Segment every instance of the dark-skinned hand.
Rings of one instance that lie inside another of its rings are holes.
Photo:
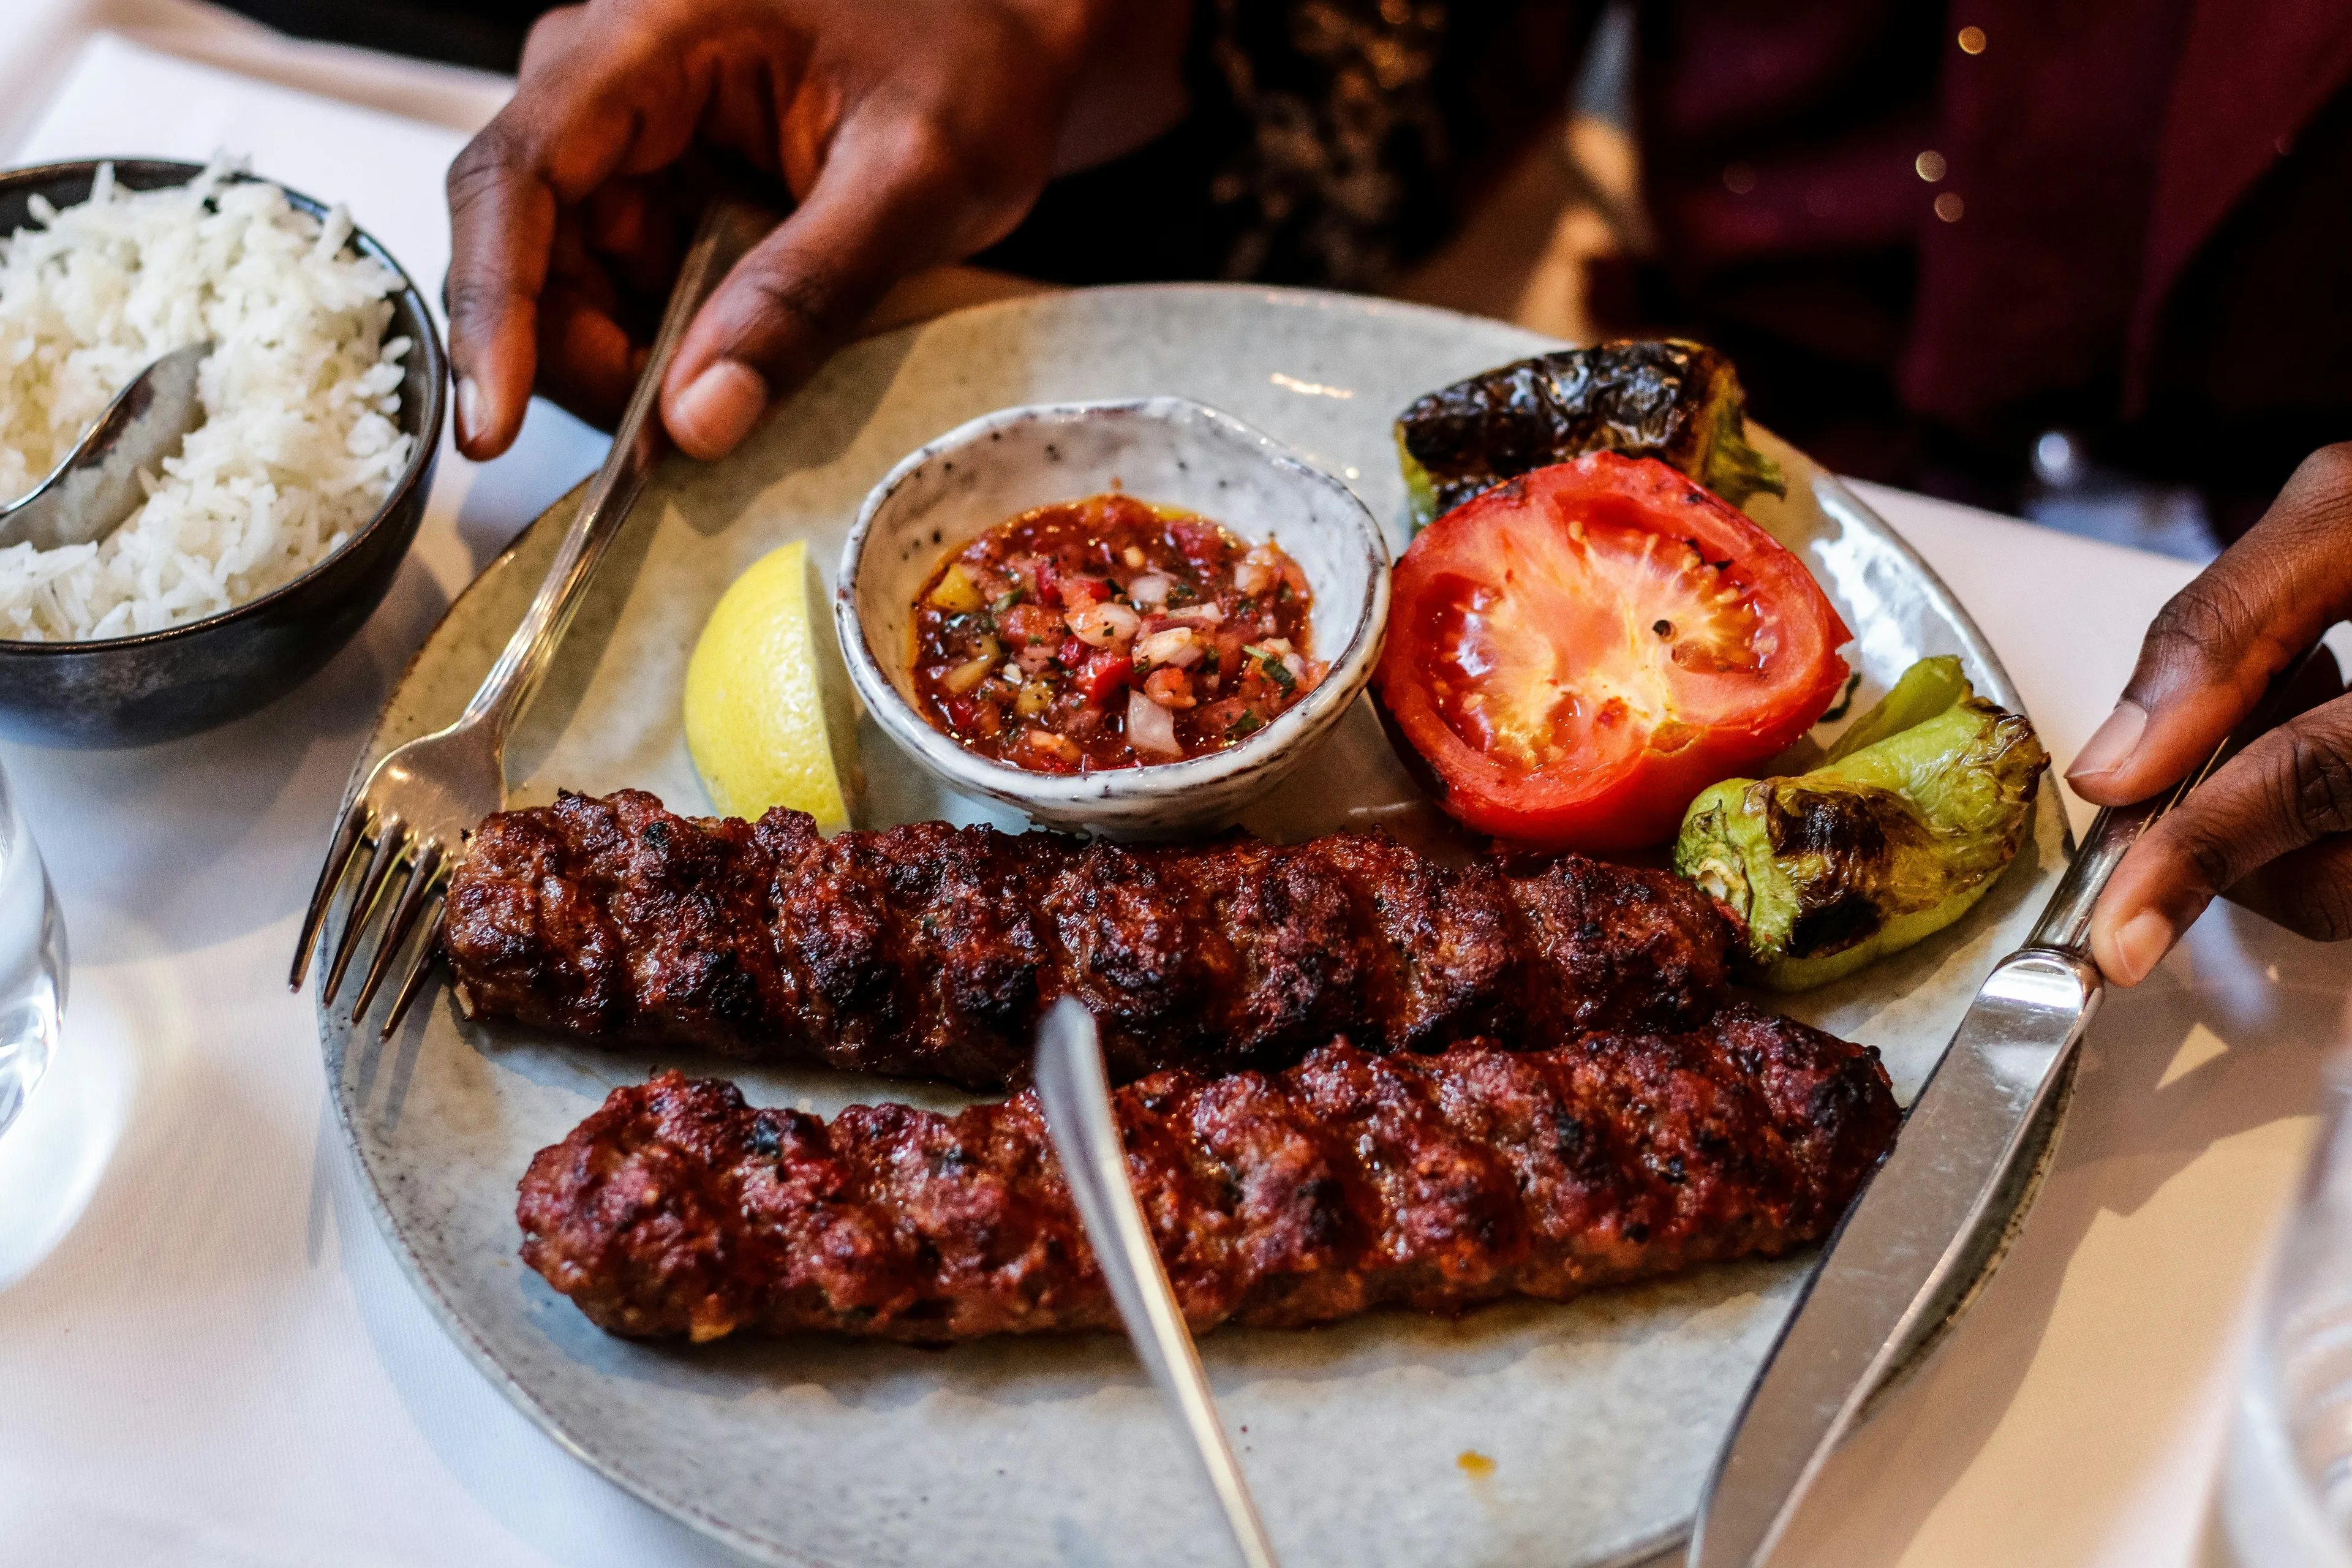
[[[2322,448],[2303,463],[2260,522],[2165,606],[2153,624],[2119,705],[2084,747],[2067,778],[2078,795],[2098,805],[2129,804],[2171,785],[2203,761],[2283,673],[2334,624],[2352,615],[2352,443]],[[2294,717],[2254,741],[2147,832],[2123,860],[2097,905],[2092,930],[2093,953],[2105,976],[2125,986],[2145,978],[2214,897],[2223,896],[2322,942],[2352,939],[2352,703],[2333,661],[2323,649],[2292,693]]]
[[[548,15],[530,35],[516,97],[461,153],[448,174],[453,252],[446,289],[461,452],[486,460],[513,443],[534,387],[597,424],[609,424],[625,400],[697,213],[717,185],[765,177],[787,221],[738,266],[698,314],[662,386],[662,421],[681,449],[708,459],[735,447],[773,400],[796,386],[903,276],[979,251],[1015,226],[1067,148],[1073,100],[1105,96],[1085,79],[1141,40],[1164,57],[1172,84],[1186,11],[1160,0],[595,0]],[[1127,92],[1127,111],[1151,97]]]

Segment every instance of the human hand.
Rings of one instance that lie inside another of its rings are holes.
[[[2120,704],[2085,745],[2067,777],[2078,795],[2098,805],[2121,805],[2146,798],[2187,775],[2255,705],[2269,684],[2335,623],[2352,614],[2352,442],[2320,449],[2301,465],[2262,521],[2162,609],[2151,627]],[[2091,930],[2094,956],[2109,980],[2128,986],[2144,978],[2217,894],[2322,942],[2352,939],[2352,704],[2333,659],[2323,650],[2289,695],[2294,718],[2257,739],[2144,833],[2116,871],[2097,905]]]
[[[796,385],[901,276],[982,249],[1017,225],[1050,173],[1062,121],[1112,0],[598,0],[546,16],[529,37],[517,94],[449,169],[453,253],[446,290],[461,452],[486,460],[514,441],[534,385],[589,419],[608,424],[625,403],[688,237],[725,160],[737,160],[787,185],[797,205],[782,226],[739,265],[698,313],[662,384],[662,420],[681,449],[708,459],[736,447],[772,400]]]

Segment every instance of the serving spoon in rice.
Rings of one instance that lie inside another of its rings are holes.
[[[26,542],[41,551],[100,542],[129,519],[147,499],[140,472],[154,473],[205,416],[197,391],[199,368],[215,346],[208,341],[178,348],[156,359],[124,386],[71,450],[37,487],[15,501],[0,504],[0,549]]]

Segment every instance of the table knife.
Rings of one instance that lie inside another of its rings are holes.
[[[1690,1568],[1758,1568],[1785,1531],[1807,1489],[1874,1396],[1995,1258],[2012,1216],[2011,1197],[2039,1142],[2029,1134],[2066,1077],[2078,1042],[2100,1003],[2104,983],[2089,954],[2088,933],[2095,900],[2133,842],[2248,742],[2274,726],[2303,665],[2300,661],[2197,770],[2170,790],[2132,805],[2101,810],[2024,945],[1994,966],[1909,1112],[1891,1153],[1845,1216],[1753,1385],[1702,1493],[1686,1561]]]
[[[1277,1559],[1218,1413],[1202,1364],[1129,1181],[1095,1022],[1081,1004],[1066,994],[1049,1008],[1038,1029],[1034,1077],[1047,1126],[1086,1233],[1135,1349],[1181,1422],[1223,1512],[1243,1568],[1278,1568]]]

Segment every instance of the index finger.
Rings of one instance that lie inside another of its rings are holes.
[[[688,70],[667,34],[655,27],[600,30],[576,8],[551,13],[532,30],[518,93],[457,157],[446,176],[453,251],[444,293],[450,331],[450,358],[457,378],[458,446],[467,458],[482,460],[505,450],[519,431],[538,369],[539,303],[546,287],[561,203],[580,201],[625,165],[669,163],[684,149],[709,89],[708,73]]]
[[[457,378],[457,446],[467,458],[484,461],[508,449],[519,432],[537,368],[538,302],[547,279],[556,222],[556,194],[505,121],[511,104],[461,152],[446,176],[453,247],[444,295],[449,323],[451,363]]]
[[[2352,575],[2341,564],[2352,552],[2352,443],[2321,448],[2302,463],[2262,521],[2163,607],[2151,626],[2119,705],[2084,746],[2067,776],[2077,793],[2097,805],[2122,805],[2146,798],[2179,779],[2201,761],[2257,702],[2271,681],[2352,608]]]

